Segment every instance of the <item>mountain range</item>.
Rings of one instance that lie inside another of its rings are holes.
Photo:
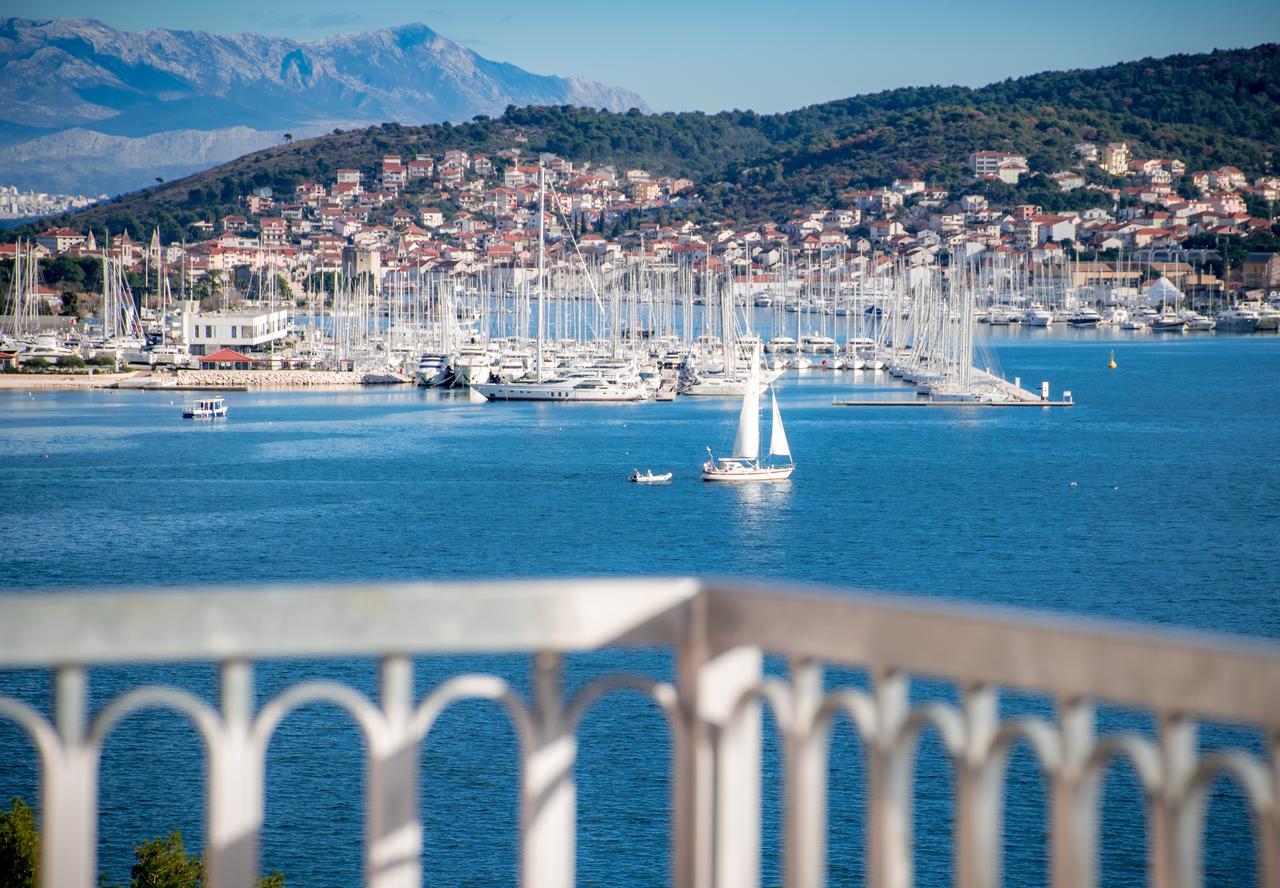
[[[158,29],[123,33],[91,19],[35,20],[0,18],[0,183],[51,192],[115,194],[199,170],[282,141],[286,132],[295,138],[389,121],[419,124],[497,114],[509,105],[570,105],[622,111],[647,107],[636,93],[584,79],[533,74],[514,65],[490,60],[419,23],[308,42],[251,34],[227,35]]]

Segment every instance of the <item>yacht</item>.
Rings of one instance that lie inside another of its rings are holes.
[[[1054,313],[1037,305],[1031,305],[1023,315],[1022,322],[1027,325],[1035,327],[1048,327],[1052,326]]]
[[[1259,320],[1256,330],[1275,331],[1280,330],[1280,309],[1275,306],[1268,303],[1264,303],[1256,309]]]
[[[1182,316],[1186,324],[1187,331],[1202,332],[1210,331],[1215,328],[1216,324],[1214,319],[1201,314],[1193,310],[1184,311]]]
[[[802,350],[814,355],[825,354],[838,354],[838,345],[835,340],[829,337],[818,335],[806,335],[801,338],[800,345]]]
[[[474,341],[462,349],[452,363],[452,372],[455,386],[472,386],[489,382],[492,377],[493,357],[483,345]]]
[[[420,357],[416,373],[416,378],[418,385],[426,387],[439,387],[448,385],[452,376],[448,356],[441,353],[424,353]]]
[[[707,396],[740,397],[745,393],[752,374],[743,375],[728,375],[721,372],[686,373],[679,383],[679,394],[691,396]],[[763,370],[757,369],[758,384],[766,386],[770,384],[782,375],[783,369],[767,368]]]
[[[1086,307],[1075,311],[1067,316],[1066,322],[1069,326],[1079,328],[1094,328],[1099,326],[1102,322],[1102,316],[1096,310]]]
[[[1173,332],[1180,333],[1185,331],[1186,327],[1186,322],[1181,316],[1175,313],[1170,310],[1166,309],[1166,311],[1154,317],[1150,322],[1150,327],[1153,332]]]
[[[44,359],[52,363],[57,363],[59,359],[76,355],[75,351],[61,344],[54,333],[43,332],[37,334],[30,340],[21,343],[18,350],[19,360],[28,361],[39,359]]]
[[[471,389],[492,401],[617,402],[631,402],[645,400],[651,395],[651,390],[637,375],[632,378],[610,376],[600,371],[581,370],[543,380],[532,379],[507,382],[496,382],[471,385]]]
[[[1261,318],[1258,314],[1245,308],[1236,306],[1227,308],[1219,312],[1215,318],[1218,330],[1234,332],[1252,332],[1258,329]]]

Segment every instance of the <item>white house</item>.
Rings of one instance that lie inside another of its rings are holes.
[[[183,327],[185,339],[191,353],[195,355],[206,355],[225,347],[242,352],[251,349],[258,349],[285,338],[288,332],[288,311],[281,309],[273,312],[265,309],[248,309],[237,311],[193,312],[183,314]]]

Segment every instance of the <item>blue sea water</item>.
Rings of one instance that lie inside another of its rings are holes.
[[[627,405],[476,404],[464,396],[406,389],[230,393],[227,421],[202,425],[182,420],[172,395],[152,392],[0,393],[0,588],[357,579],[626,574],[705,574],[790,579],[1280,638],[1280,337],[1122,337],[1111,333],[994,331],[994,351],[1005,374],[1073,391],[1075,409],[945,410],[835,408],[833,399],[880,395],[893,384],[877,374],[787,373],[777,390],[798,468],[790,484],[730,489],[703,485],[696,474],[706,446],[727,450],[739,405],[713,399]],[[585,885],[660,885],[666,881],[668,816],[665,732],[659,714],[641,700],[618,696],[592,712],[584,724],[579,765],[579,881]],[[476,703],[449,710],[422,748],[426,885],[507,885],[515,881],[515,737],[491,705]],[[360,736],[341,712],[317,705],[288,718],[270,746],[263,868],[284,870],[290,885],[347,885],[359,882],[362,784]],[[132,842],[178,829],[199,848],[202,759],[197,735],[176,715],[148,713],[131,717],[110,737],[102,761],[100,867],[113,881],[127,881]],[[1047,817],[1033,759],[1022,750],[1012,760],[1006,820],[1008,885],[1044,883]],[[831,885],[861,884],[863,758],[846,727],[832,745]],[[930,735],[921,749],[916,821],[920,884],[943,884],[949,859],[951,774]],[[1108,782],[1102,870],[1107,885],[1140,884],[1147,829],[1130,773],[1120,764]],[[1239,794],[1220,784],[1210,805],[1209,884],[1238,885],[1252,878],[1252,843]],[[164,680],[213,694],[211,665],[94,668],[91,677],[95,708],[135,684]],[[262,699],[305,677],[335,677],[373,693],[375,663],[260,663],[256,687]],[[424,658],[416,664],[419,693],[458,671],[493,671],[527,688],[527,656]],[[0,724],[0,799],[35,796],[34,756],[19,731]],[[638,650],[570,658],[569,685],[618,669],[669,677],[668,657]],[[771,735],[766,751],[765,884],[778,884],[777,751]],[[0,673],[0,691],[48,706],[47,675]],[[674,471],[670,485],[643,488],[624,481],[634,467]],[[1203,731],[1205,744],[1259,742],[1249,731],[1215,726]],[[1044,711],[1045,700],[1010,694],[1006,711]],[[1107,710],[1103,726],[1145,724],[1143,715]],[[955,689],[921,682],[917,697],[950,697]],[[832,682],[866,677],[837,671]]]

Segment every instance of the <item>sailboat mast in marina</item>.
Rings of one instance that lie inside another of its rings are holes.
[[[704,481],[731,482],[780,481],[788,479],[794,470],[794,464],[775,395],[770,385],[772,417],[768,460],[760,460],[760,411],[761,389],[759,370],[759,348],[757,344],[739,415],[732,456],[716,458],[708,447],[708,458],[703,467],[702,477]]]

